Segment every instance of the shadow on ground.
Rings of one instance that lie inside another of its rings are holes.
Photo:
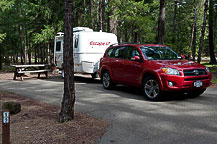
[[[76,83],[82,83],[93,84],[97,84],[101,85],[102,90],[106,93],[110,93],[119,95],[119,96],[128,98],[133,99],[142,100],[146,100],[141,89],[136,87],[128,86],[119,84],[115,86],[112,90],[105,90],[101,84],[101,83],[100,79],[92,79],[91,77],[84,75],[75,75],[74,78]],[[193,99],[197,97],[192,97],[185,94],[173,92],[167,92],[163,94],[161,99],[157,102],[175,101],[183,101],[187,99]],[[47,79],[43,79],[43,80],[57,82],[64,82],[64,79],[60,76],[55,76]],[[120,92],[125,94],[119,94]],[[99,88],[98,85],[97,87]]]

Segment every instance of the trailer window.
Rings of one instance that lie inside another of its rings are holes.
[[[78,38],[76,38],[74,44],[74,48],[78,48]]]
[[[61,41],[57,41],[59,42],[56,42],[56,51],[61,51]]]

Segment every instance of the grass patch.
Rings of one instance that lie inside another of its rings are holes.
[[[201,64],[206,66],[209,67],[217,67],[217,64],[212,64],[205,62],[201,62]]]
[[[210,72],[217,72],[217,69],[210,69]]]
[[[11,72],[15,71],[15,68],[10,66],[3,66],[1,71],[6,72]]]
[[[212,83],[217,83],[217,79],[213,79],[215,80],[212,80]]]

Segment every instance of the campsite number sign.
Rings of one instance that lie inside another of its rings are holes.
[[[3,112],[3,123],[5,124],[9,123],[9,112]]]

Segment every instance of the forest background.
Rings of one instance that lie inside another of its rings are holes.
[[[217,0],[76,0],[74,3],[73,28],[79,26],[92,28],[95,31],[111,32],[117,35],[119,42],[152,43],[159,43],[167,45],[172,48],[177,52],[186,56],[186,58],[199,62],[201,62],[201,56],[208,57],[209,62],[213,64],[216,63],[217,39]],[[0,0],[0,70],[3,66],[13,64],[19,64],[46,63],[51,64],[53,61],[53,54],[54,38],[58,32],[63,32],[64,0]]]

